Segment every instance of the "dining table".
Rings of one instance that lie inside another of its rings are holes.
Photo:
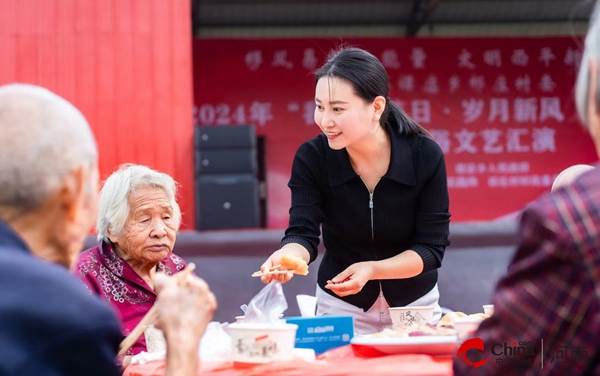
[[[353,345],[346,345],[325,352],[317,356],[314,361],[295,359],[284,361],[275,361],[264,364],[248,365],[240,366],[230,361],[213,362],[209,360],[200,360],[197,375],[208,376],[256,376],[260,375],[337,376],[376,376],[397,376],[401,375],[412,376],[445,376],[452,375],[452,357],[436,357],[425,354],[386,354],[369,347]],[[166,368],[165,360],[156,360],[143,364],[131,364],[125,370],[123,376],[160,376],[164,375]]]

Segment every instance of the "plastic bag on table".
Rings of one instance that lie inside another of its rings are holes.
[[[244,323],[270,323],[277,322],[280,318],[285,310],[287,310],[288,306],[281,284],[277,281],[273,281],[267,285],[255,296],[249,302],[244,318]]]
[[[198,353],[200,359],[211,362],[228,361],[232,360],[232,348],[231,337],[224,329],[221,323],[214,321],[208,324],[199,344]],[[148,352],[142,352],[132,357],[131,364],[144,364],[151,361],[166,358],[166,345],[162,331],[156,328],[152,327],[154,336],[160,335],[163,344],[156,345],[152,341],[148,343]]]
[[[205,332],[201,340],[199,348],[199,356],[201,360],[214,362],[219,361],[230,361],[232,358],[232,343],[230,335],[225,331],[222,324],[218,322],[210,322],[207,327]]]

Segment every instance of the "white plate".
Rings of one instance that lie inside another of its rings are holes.
[[[457,338],[455,335],[441,336],[425,336],[403,337],[375,337],[371,335],[365,335],[363,336],[356,336],[351,340],[351,344],[369,347],[386,354],[425,354],[437,356],[453,356],[456,349]]]

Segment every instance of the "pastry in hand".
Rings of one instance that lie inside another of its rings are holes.
[[[280,260],[281,266],[286,269],[294,272],[295,274],[306,275],[308,274],[308,266],[305,260],[301,258],[295,256],[289,255],[283,255]]]

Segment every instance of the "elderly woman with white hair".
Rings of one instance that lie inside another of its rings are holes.
[[[100,193],[99,202],[99,213],[97,221],[98,245],[81,253],[74,271],[85,283],[92,292],[97,294],[114,306],[121,317],[123,334],[128,335],[156,302],[153,280],[154,274],[159,271],[171,276],[187,267],[184,260],[172,253],[181,219],[181,212],[176,200],[176,182],[168,175],[143,166],[127,164],[122,166],[107,179]],[[126,355],[133,355],[147,350],[144,335],[140,337]]]

